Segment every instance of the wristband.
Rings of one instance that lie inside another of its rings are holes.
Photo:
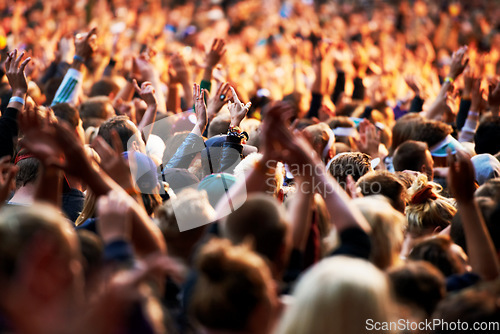
[[[468,115],[471,116],[479,117],[480,114],[478,113],[480,112],[470,111],[469,110]]]
[[[21,103],[24,107],[25,103],[25,99],[21,97],[15,96],[14,96],[10,98],[9,103],[14,102]]]
[[[85,60],[84,58],[80,56],[75,54],[73,58],[75,61],[78,61],[83,63]]]
[[[448,82],[452,84],[454,81],[455,80],[451,77],[447,76],[444,80],[445,83]]]

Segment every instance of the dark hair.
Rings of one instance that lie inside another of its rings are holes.
[[[393,164],[395,171],[401,171],[408,170],[420,172],[420,167],[426,163],[426,152],[428,149],[427,143],[412,140],[408,140],[403,143],[397,147],[394,153],[393,158]]]
[[[128,117],[123,115],[119,115],[111,118],[102,124],[99,129],[98,134],[100,136],[110,145],[112,146],[112,136],[111,134],[113,129],[116,130],[121,140],[124,152],[127,148],[129,139],[133,137],[136,133],[137,129],[136,127],[132,125]]]
[[[435,120],[427,120],[421,123],[416,123],[414,130],[412,134],[412,138],[408,138],[418,141],[426,142],[429,148],[437,144],[445,138],[445,137],[453,132],[453,130],[451,126],[443,122]]]
[[[70,124],[72,128],[76,129],[79,123],[80,119],[79,112],[76,108],[71,105],[67,103],[60,103],[53,106],[52,107],[54,114],[58,120],[63,120]]]
[[[391,156],[399,145],[408,140],[413,139],[413,133],[417,124],[423,123],[424,119],[419,113],[410,113],[398,119],[392,129],[392,144],[390,150]]]
[[[500,150],[500,118],[491,116],[486,118],[481,121],[477,129],[474,137],[475,145],[475,150],[477,154],[489,153],[493,155],[497,154]]]
[[[372,170],[370,158],[367,154],[359,152],[350,152],[346,153],[340,154],[333,158],[330,165],[329,170],[331,174],[345,190],[346,184],[347,176],[352,175],[353,179],[357,181],[364,175]]]
[[[392,283],[396,298],[400,302],[412,306],[416,306],[425,312],[427,317],[431,316],[439,302],[444,298],[446,290],[446,281],[444,276],[439,270],[429,263],[425,261],[409,261],[403,266],[392,268],[388,270],[388,277]]]
[[[434,319],[441,319],[440,326],[436,326],[431,333],[448,334],[462,334],[471,333],[474,324],[479,323],[497,324],[500,317],[500,306],[498,302],[499,294],[497,283],[483,283],[453,294],[449,294],[438,306],[433,316]],[[457,323],[458,320],[462,325],[452,329],[450,325],[445,327],[444,323]]]
[[[114,110],[112,105],[108,97],[98,96],[86,100],[80,105],[79,110],[80,116],[83,122],[83,126],[85,129],[90,126],[98,127],[99,126],[110,117],[114,116]]]
[[[16,166],[17,165],[19,169],[15,177],[16,190],[27,185],[26,184],[30,183],[34,183],[38,177],[39,174],[40,164],[39,160],[33,157],[28,157],[17,162]]]
[[[406,188],[402,182],[393,174],[387,171],[373,171],[364,175],[358,180],[357,185],[361,192],[364,196],[375,195],[382,195],[390,199],[392,207],[401,212],[404,212],[405,202],[401,203],[402,198],[401,194],[406,192]]]
[[[409,254],[409,259],[416,260],[424,260],[434,265],[442,272],[445,277],[448,277],[454,274],[458,274],[461,272],[459,260],[456,257],[451,250],[452,241],[449,238],[442,235],[427,238],[417,243]]]
[[[108,96],[112,93],[113,93],[117,94],[120,89],[120,88],[112,79],[108,78],[103,78],[92,85],[89,97],[102,96]]]
[[[58,89],[61,84],[63,80],[63,77],[59,77],[55,78],[52,78],[46,82],[44,86],[43,87],[43,91],[46,98],[46,105],[50,105],[52,102]]]
[[[275,199],[267,195],[254,195],[249,197],[243,205],[226,217],[223,229],[223,235],[235,244],[239,244],[250,239],[253,243],[254,249],[257,253],[265,257],[272,262],[277,260],[279,252],[285,241],[287,225]]]
[[[204,327],[215,330],[221,330],[242,331],[248,328],[252,314],[259,305],[267,299],[267,281],[272,279],[263,260],[246,246],[232,246],[229,240],[219,239],[213,239],[202,248],[197,260],[197,266],[199,277],[194,288],[193,298],[191,305],[193,315]]]

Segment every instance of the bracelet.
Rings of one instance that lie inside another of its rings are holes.
[[[470,111],[469,110],[468,115],[471,116],[479,117],[480,114],[478,113],[480,112]]]
[[[16,102],[22,104],[24,107],[25,103],[25,99],[21,97],[15,96],[14,96],[10,98],[9,103],[14,102]]]
[[[84,58],[80,56],[75,54],[73,58],[75,60],[83,63],[85,60]]]
[[[444,80],[445,83],[448,82],[452,84],[454,81],[455,80],[451,77],[447,76]]]
[[[236,126],[230,126],[228,132],[229,134],[229,132],[233,132],[242,133],[242,131],[240,127]]]

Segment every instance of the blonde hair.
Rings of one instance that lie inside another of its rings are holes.
[[[371,239],[372,243],[372,250],[370,256],[370,261],[380,269],[384,270],[391,267],[399,262],[399,256],[404,238],[404,232],[407,226],[407,221],[405,216],[401,213],[393,208],[387,199],[381,195],[374,195],[372,196],[359,198],[352,201],[361,211],[364,217],[366,218],[372,229]]]
[[[408,222],[408,232],[417,235],[429,234],[427,230],[431,229],[433,230],[438,227],[444,229],[450,224],[451,220],[457,211],[454,201],[439,194],[443,188],[438,184],[433,182],[429,182],[426,175],[420,174],[415,180],[412,185],[408,190],[410,201],[405,211]]]
[[[347,334],[357,334],[366,332],[366,319],[371,319],[375,322],[385,322],[390,321],[390,314],[392,310],[392,301],[388,281],[384,273],[368,262],[363,260],[341,256],[335,256],[321,261],[306,273],[299,282],[294,291],[295,301],[285,312],[278,326],[277,334],[299,334],[322,333]]]

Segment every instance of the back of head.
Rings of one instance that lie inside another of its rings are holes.
[[[424,119],[419,113],[410,113],[398,119],[392,129],[392,145],[390,151],[392,154],[398,146],[404,142],[408,140],[413,139],[413,133],[415,130],[417,124],[423,123]]]
[[[211,121],[208,127],[207,134],[208,134],[208,138],[210,138],[217,135],[226,134],[229,129],[230,124],[231,120],[229,114],[219,114]]]
[[[441,272],[435,267],[426,261],[410,261],[402,266],[391,268],[388,273],[388,275],[392,283],[396,298],[399,302],[412,308],[416,308],[416,313],[423,312],[423,318],[427,318],[431,316],[440,300],[444,298],[446,291],[446,283],[445,278]]]
[[[222,224],[222,235],[236,244],[240,244],[249,240],[253,243],[254,249],[257,253],[265,257],[271,262],[277,261],[281,251],[287,240],[288,226],[283,209],[273,197],[263,194],[250,195],[243,205],[226,217]]]
[[[318,155],[323,159],[329,159],[334,155],[329,155],[335,152],[330,152],[335,141],[335,136],[329,126],[325,123],[319,123],[312,125],[308,126],[303,130],[311,142],[312,147],[313,147]]]
[[[451,248],[453,244],[448,236],[439,235],[434,237],[429,237],[418,242],[411,251],[409,255],[409,259],[414,260],[422,260],[430,263],[440,270],[445,277],[448,277],[454,274],[459,274],[463,272],[463,267],[458,256],[453,251]]]
[[[413,130],[412,133],[411,139],[424,142],[431,148],[440,142],[453,132],[453,130],[451,126],[441,121],[433,120],[426,120],[423,122],[415,124],[414,132]]]
[[[98,135],[102,137],[109,145],[113,146],[112,134],[112,130],[115,130],[118,134],[122,142],[123,150],[127,151],[130,138],[137,134],[137,127],[131,122],[127,116],[122,115],[113,117],[103,123],[99,128]]]
[[[398,262],[404,237],[403,233],[406,228],[406,219],[404,215],[393,208],[384,196],[370,196],[356,199],[353,202],[361,211],[364,217],[366,218],[372,229],[371,239],[372,243],[372,249],[370,255],[370,261],[378,267],[383,270],[390,267]]]
[[[61,119],[65,121],[70,124],[72,128],[76,129],[79,123],[80,119],[79,112],[76,108],[71,105],[67,103],[60,103],[53,106],[52,107],[53,112],[57,119]]]
[[[450,223],[457,211],[453,200],[444,197],[439,194],[441,187],[435,183],[428,181],[426,175],[420,174],[414,182],[412,186],[408,191],[408,196],[410,199],[405,211],[408,222],[408,232],[416,236],[427,235],[433,233],[436,229],[441,230],[447,227]]]
[[[111,117],[115,115],[114,109],[108,97],[102,96],[96,96],[86,100],[80,105],[79,112],[85,129],[90,126],[98,127],[105,121]]]
[[[475,135],[474,139],[475,145],[475,150],[477,154],[488,153],[493,155],[497,154],[500,150],[500,117],[489,117],[482,120],[477,129]]]
[[[103,78],[92,85],[89,97],[103,96],[107,96],[108,98],[111,94],[115,95],[119,92],[120,88],[112,79],[108,78]]]
[[[0,209],[0,283],[4,289],[15,276],[21,265],[27,265],[28,263],[20,261],[27,261],[30,259],[23,258],[30,247],[35,247],[34,242],[41,238],[51,238],[60,248],[61,253],[70,251],[68,236],[75,234],[73,227],[66,221],[56,208],[46,205],[36,203],[30,206],[13,206]]]
[[[247,245],[232,246],[229,240],[213,239],[202,248],[197,260],[197,265],[200,275],[196,283],[191,306],[193,314],[199,323],[206,328],[214,330],[245,331],[249,326],[253,325],[251,319],[254,312],[261,305],[270,305],[269,284],[273,281],[270,273],[261,257],[251,251]],[[272,314],[272,309],[268,309],[268,314]]]
[[[395,209],[403,213],[405,209],[407,192],[403,183],[393,174],[387,171],[371,171],[360,178],[356,184],[358,188],[364,196],[377,195],[382,195],[388,198]]]
[[[19,169],[15,176],[16,190],[29,184],[34,184],[37,179],[39,174],[40,164],[39,160],[32,156],[27,152],[22,153],[22,150],[16,159],[16,165]]]
[[[414,171],[421,172],[421,168],[426,162],[426,152],[428,149],[427,143],[412,140],[408,140],[403,143],[397,147],[394,153],[393,158],[393,163],[395,171],[400,171],[409,170]]]
[[[359,152],[349,152],[340,154],[334,157],[330,163],[329,171],[331,174],[344,189],[346,189],[347,180],[347,176],[351,175],[356,182],[364,175],[369,172],[373,170],[371,166],[370,158],[367,154]]]
[[[475,193],[474,192],[475,197],[488,197],[498,202],[500,202],[500,179],[491,179],[487,181],[477,189]]]
[[[500,306],[498,302],[499,293],[497,284],[486,283],[481,285],[477,285],[454,294],[449,294],[438,306],[433,316],[433,319],[440,319],[440,326],[436,326],[431,333],[448,334],[464,334],[473,332],[471,329],[478,325],[489,327],[483,331],[476,330],[475,333],[486,332],[491,329],[491,332],[498,332],[498,319],[500,319]],[[462,326],[452,326],[458,323]]]
[[[384,273],[368,262],[363,260],[340,256],[336,256],[323,260],[314,266],[300,279],[293,293],[295,299],[293,304],[287,308],[278,327],[277,334],[339,333],[346,334],[357,334],[366,332],[369,319],[375,322],[383,322],[390,321],[390,314],[392,310],[392,303],[388,281]]]

